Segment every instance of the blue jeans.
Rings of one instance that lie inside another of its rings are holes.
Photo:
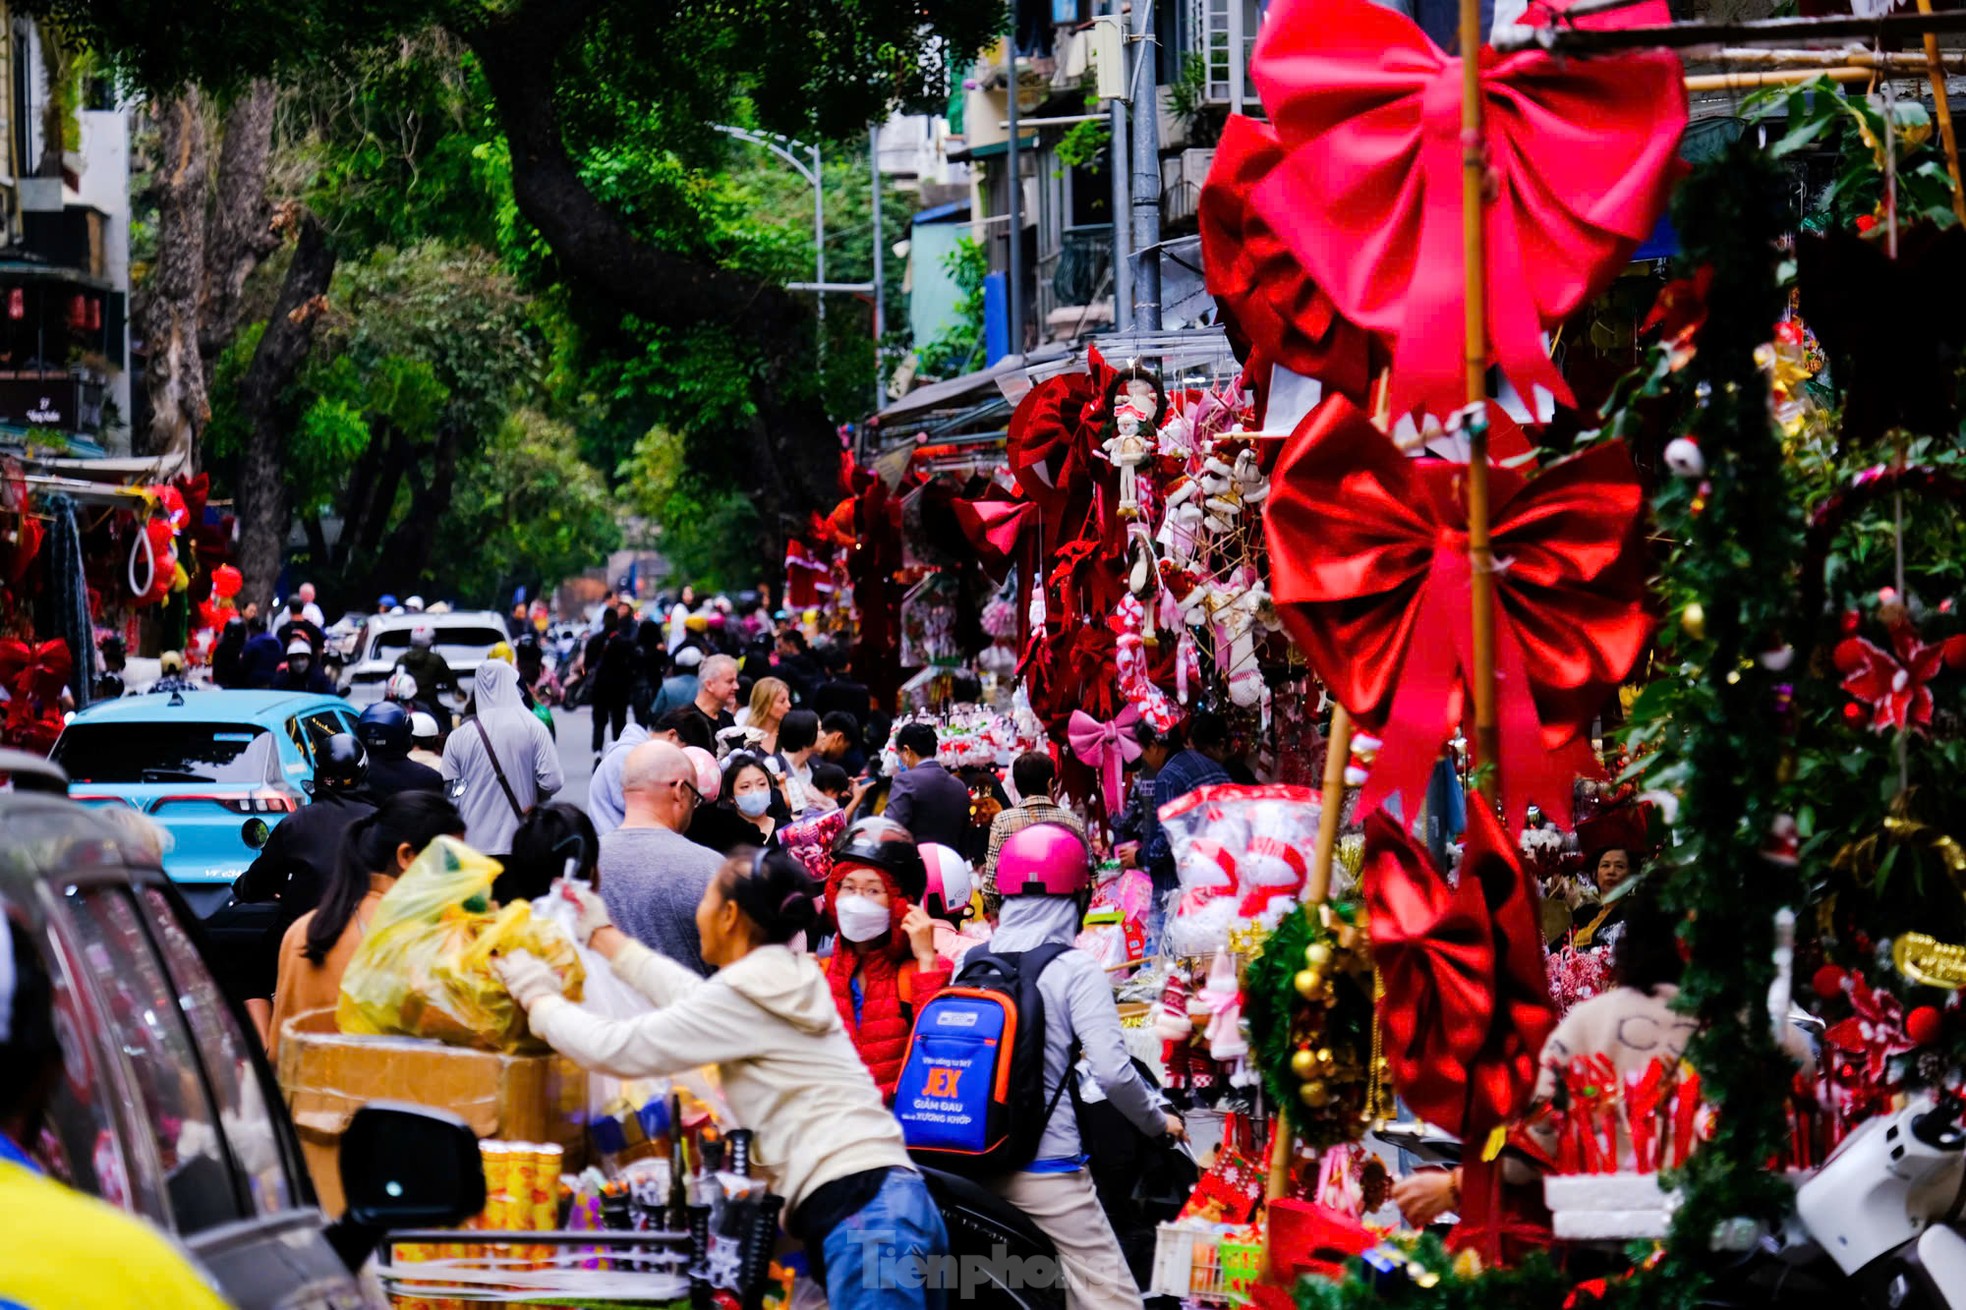
[[[874,1198],[825,1236],[823,1244],[828,1299],[833,1310],[941,1310],[946,1301],[934,1258],[948,1255],[948,1239],[943,1221],[920,1174],[898,1169],[890,1174]]]

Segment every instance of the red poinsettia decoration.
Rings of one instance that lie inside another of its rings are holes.
[[[1828,1028],[1823,1036],[1826,1043],[1850,1061],[1864,1086],[1876,1092],[1889,1085],[1889,1059],[1912,1051],[1918,1045],[1905,1033],[1902,1003],[1890,992],[1873,988],[1861,974],[1850,973],[1846,987],[1853,1011],[1851,1016]]]
[[[1921,729],[1930,726],[1934,703],[1929,683],[1943,668],[1943,645],[1922,643],[1908,626],[1899,626],[1892,634],[1892,651],[1887,651],[1862,637],[1851,637],[1838,644],[1833,655],[1835,665],[1845,676],[1841,686],[1870,711],[1870,727],[1875,731]]]

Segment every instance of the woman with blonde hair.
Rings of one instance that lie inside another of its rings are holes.
[[[781,679],[767,676],[757,680],[753,687],[748,705],[738,718],[738,724],[762,735],[761,754],[770,755],[778,750],[777,740],[779,724],[792,707],[789,685]]]

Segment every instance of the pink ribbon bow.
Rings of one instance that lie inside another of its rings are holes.
[[[1121,709],[1110,722],[1102,722],[1081,710],[1073,710],[1068,721],[1067,737],[1074,754],[1084,763],[1100,772],[1108,817],[1118,813],[1123,803],[1122,785],[1124,764],[1140,757],[1141,748],[1133,733],[1140,717],[1138,709],[1130,704]]]

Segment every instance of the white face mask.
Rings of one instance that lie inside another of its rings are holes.
[[[863,943],[877,939],[888,932],[891,922],[890,908],[864,896],[855,894],[842,896],[834,906],[834,914],[842,936],[850,942]]]
[[[740,813],[749,818],[761,817],[769,809],[770,797],[769,792],[759,791],[737,795],[733,801]]]

